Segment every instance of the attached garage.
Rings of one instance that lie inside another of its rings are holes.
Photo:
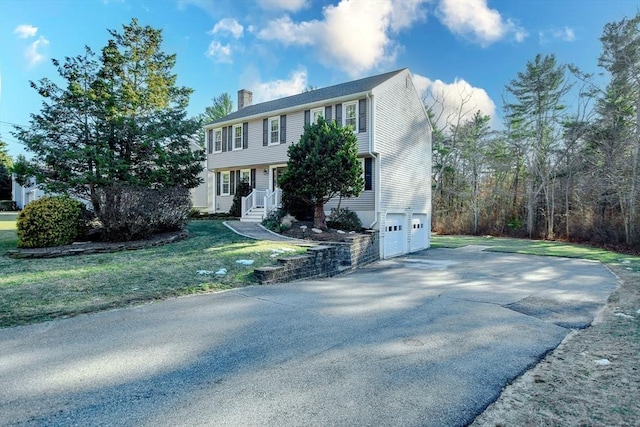
[[[387,258],[399,255],[406,252],[405,243],[407,240],[407,231],[405,225],[405,220],[406,216],[403,214],[394,214],[390,213],[386,215],[383,242],[383,258]]]
[[[411,225],[411,244],[410,242],[411,252],[412,252],[428,248],[429,244],[429,239],[430,223],[428,219],[428,215],[424,214],[414,214],[412,218]]]

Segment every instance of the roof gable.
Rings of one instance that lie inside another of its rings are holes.
[[[266,114],[275,111],[283,110],[299,106],[369,91],[394,76],[406,70],[406,68],[382,74],[327,87],[314,90],[245,107],[209,123],[207,125],[238,120],[247,117]]]

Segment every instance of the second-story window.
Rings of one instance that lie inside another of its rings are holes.
[[[280,144],[280,117],[273,117],[269,119],[269,144]]]
[[[357,131],[357,102],[351,102],[353,103],[344,104],[344,109],[345,113],[344,116],[345,126],[350,126],[355,131]]]
[[[219,127],[218,129],[214,129],[213,133],[214,135],[214,152],[221,152],[222,150],[222,131]]]
[[[236,125],[233,127],[234,137],[234,141],[233,150],[239,150],[243,148],[243,126],[241,125]]]
[[[316,108],[318,109],[311,110],[311,117],[312,123],[316,123],[319,118],[324,116],[324,108]]]

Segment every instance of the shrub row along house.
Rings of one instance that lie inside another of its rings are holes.
[[[351,127],[357,136],[359,157],[363,165],[365,187],[359,197],[341,200],[341,205],[357,213],[365,227],[379,231],[381,258],[387,258],[429,247],[431,216],[431,128],[426,111],[413,83],[410,70],[403,69],[257,104],[252,104],[252,93],[246,90],[238,91],[238,110],[206,125],[208,184],[210,185],[208,210],[212,212],[228,212],[231,206],[236,184],[242,180],[249,182],[254,192],[242,200],[242,221],[259,221],[272,210],[280,206],[280,194],[278,179],[287,166],[287,150],[290,144],[298,142],[304,131],[304,125],[316,121],[320,115],[328,121],[335,120],[339,125]],[[324,208],[327,214],[339,204],[337,199],[327,203]]]

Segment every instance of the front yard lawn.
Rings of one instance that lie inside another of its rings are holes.
[[[55,318],[142,303],[159,299],[193,293],[227,289],[254,284],[253,271],[256,267],[272,264],[278,254],[305,252],[304,248],[280,242],[256,241],[239,236],[229,230],[219,221],[193,221],[188,224],[189,237],[185,240],[163,246],[141,250],[48,259],[14,259],[4,256],[5,251],[16,248],[17,239],[15,229],[6,230],[0,227],[0,328],[49,320]],[[254,260],[252,265],[238,264],[238,260]],[[215,275],[222,269],[226,270],[226,275]]]

